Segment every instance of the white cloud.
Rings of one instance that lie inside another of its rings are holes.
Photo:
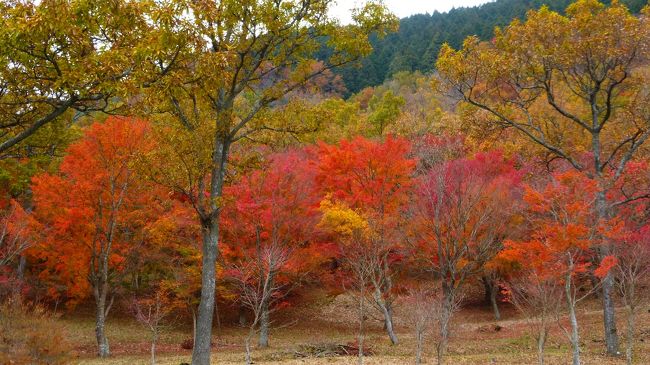
[[[435,11],[444,12],[451,10],[452,8],[476,6],[492,0],[383,0],[388,9],[401,18],[420,13],[431,13]],[[362,0],[336,0],[336,4],[330,9],[330,14],[340,19],[343,23],[347,23],[351,22],[351,13],[350,9],[357,7],[366,2]]]

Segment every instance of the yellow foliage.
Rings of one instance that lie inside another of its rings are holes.
[[[343,236],[348,237],[358,234],[366,235],[369,229],[367,220],[358,213],[348,207],[344,204],[339,202],[333,202],[327,198],[320,202],[320,209],[323,215],[319,224],[319,227]]]

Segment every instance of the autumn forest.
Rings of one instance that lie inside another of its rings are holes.
[[[383,2],[367,1],[352,10],[351,24],[331,16],[332,0],[0,0],[0,364],[195,364],[649,364],[650,356],[650,7],[637,1],[557,0],[524,2],[513,8],[510,0],[399,20]]]

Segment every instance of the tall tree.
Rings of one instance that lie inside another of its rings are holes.
[[[258,315],[259,335],[258,346],[269,347],[270,314],[275,304],[286,295],[288,290],[298,285],[298,277],[311,261],[310,256],[309,244],[316,221],[316,209],[319,199],[314,190],[314,168],[303,151],[291,150],[283,153],[271,155],[261,168],[253,170],[231,186],[226,187],[224,194],[224,211],[223,215],[224,243],[223,257],[229,267],[236,267],[238,274],[243,274],[245,268],[262,270],[259,272],[245,273],[244,277],[255,278],[266,283],[255,283],[252,287],[274,289],[273,296],[266,293],[258,293],[257,299],[262,298],[260,302],[251,307],[250,298],[242,298],[253,311],[260,309]]]
[[[189,146],[190,154],[186,157],[172,150],[166,157],[172,170],[184,169],[190,156],[195,157],[191,173],[176,174],[164,183],[187,195],[195,209],[203,230],[202,289],[198,312],[197,335],[192,357],[194,365],[210,364],[210,347],[215,299],[215,261],[218,253],[219,221],[224,183],[231,146],[263,128],[263,119],[257,116],[289,93],[327,70],[351,63],[372,50],[368,38],[372,32],[380,36],[396,28],[397,20],[380,4],[371,2],[353,13],[354,24],[342,26],[327,15],[331,0],[284,1],[280,0],[198,0],[167,0],[158,2],[149,15],[154,24],[150,34],[150,45],[147,49],[152,82],[145,83],[150,94],[145,101],[152,101],[156,111],[165,112],[176,124],[176,133],[197,136],[202,143]],[[310,58],[321,46],[322,39],[333,48],[331,56],[317,67]],[[167,171],[161,171],[157,179],[162,182],[165,176],[170,177]]]
[[[521,179],[521,173],[515,169],[513,161],[506,160],[500,152],[493,152],[485,154],[478,154],[473,158],[461,159],[438,163],[420,176],[416,188],[418,197],[414,213],[414,228],[419,256],[440,280],[443,297],[442,316],[438,328],[440,339],[437,350],[438,363],[442,364],[450,330],[449,326],[454,306],[458,302],[462,287],[471,276],[479,273],[485,263],[496,255],[500,247],[513,211],[505,207],[516,198],[516,191]]]
[[[404,248],[405,236],[401,234],[406,224],[405,218],[412,184],[412,174],[415,168],[415,160],[409,158],[410,146],[406,140],[389,137],[383,142],[377,142],[358,137],[351,141],[341,141],[339,146],[321,144],[319,154],[319,169],[317,180],[321,190],[328,201],[347,207],[365,220],[364,233],[355,238],[357,251],[361,250],[366,252],[352,252],[358,260],[367,260],[367,278],[370,284],[373,301],[384,317],[385,328],[393,345],[398,343],[393,324],[393,304],[396,298],[397,264]]]
[[[118,274],[124,267],[125,256],[141,237],[139,233],[144,223],[139,219],[142,210],[150,204],[147,186],[134,171],[133,163],[150,147],[146,137],[149,126],[144,121],[122,118],[110,118],[104,123],[96,123],[89,127],[80,141],[70,146],[58,172],[52,175],[45,173],[32,178],[36,216],[46,227],[48,234],[31,249],[41,276],[64,285],[68,296],[77,300],[84,299],[91,291],[95,300],[96,318],[95,332],[100,356],[105,357],[111,355],[105,331],[105,323],[115,297]]]
[[[608,200],[607,193],[624,172],[629,161],[633,159],[650,135],[650,90],[647,86],[649,77],[646,69],[642,65],[650,54],[647,45],[650,41],[649,7],[644,8],[641,17],[633,16],[620,2],[613,2],[608,8],[596,0],[579,0],[567,8],[565,17],[544,7],[538,11],[530,11],[525,22],[515,21],[503,30],[497,28],[493,42],[483,43],[472,37],[466,39],[462,49],[456,51],[447,46],[442,48],[437,64],[440,75],[450,89],[476,111],[488,117],[479,119],[488,120],[498,126],[513,128],[547,150],[552,159],[566,159],[576,170],[589,173],[598,183],[599,187],[594,212],[600,219],[609,219],[614,203]],[[602,284],[606,348],[609,355],[618,355],[619,349],[612,292],[613,278],[609,273]],[[601,256],[607,256],[610,250],[608,243],[601,245]],[[590,159],[583,158],[586,150]]]
[[[539,281],[533,286],[552,288],[545,281],[553,282],[564,289],[563,298],[565,302],[571,328],[570,333],[566,331],[572,347],[572,364],[577,365],[581,364],[579,329],[576,308],[578,302],[588,296],[591,291],[582,292],[580,283],[585,281],[586,273],[592,272],[592,248],[599,243],[593,239],[596,224],[592,210],[592,206],[596,201],[598,186],[596,182],[573,170],[564,173],[554,174],[551,182],[541,189],[537,189],[527,186],[524,198],[527,204],[532,231],[528,241],[506,241],[506,249],[500,253],[500,257],[514,260],[529,275],[531,281]],[[602,277],[611,269],[612,257],[608,256],[594,272],[598,276]],[[539,360],[543,364],[543,340],[545,333],[540,338]],[[603,225],[596,229],[607,228]]]

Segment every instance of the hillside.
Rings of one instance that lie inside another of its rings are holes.
[[[468,35],[476,35],[482,39],[488,39],[492,35],[494,27],[509,24],[513,18],[523,18],[528,10],[546,5],[553,10],[562,11],[570,4],[571,0],[498,0],[478,6],[453,9],[446,13],[418,14],[400,20],[400,30],[381,40],[373,39],[375,50],[372,55],[363,60],[361,68],[349,67],[338,71],[350,92],[355,93],[367,86],[379,85],[392,75],[400,71],[416,71],[427,72],[431,71],[441,46],[446,42],[457,48]],[[643,0],[621,0],[632,12],[637,13],[647,2]]]

